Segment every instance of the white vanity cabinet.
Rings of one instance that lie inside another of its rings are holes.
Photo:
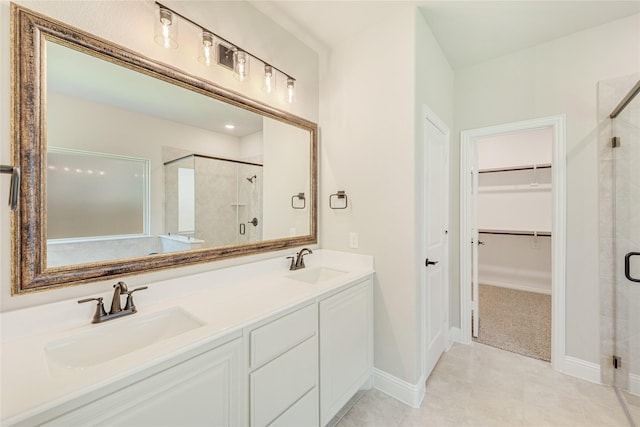
[[[242,398],[242,337],[209,350],[134,383],[42,424],[48,426],[137,426],[240,426],[244,424]]]
[[[264,426],[289,426],[293,427],[318,426],[318,396],[317,391],[318,371],[317,306],[314,302],[285,315],[269,321],[257,327],[250,329],[246,335],[249,342],[249,425],[253,427]]]
[[[209,284],[218,273],[209,272],[203,275],[202,289],[185,287],[192,292],[180,297],[179,308],[199,321],[199,325],[188,331],[86,367],[60,365],[46,352],[52,342],[76,342],[93,333],[104,335],[110,326],[84,325],[70,331],[57,326],[46,334],[16,328],[11,339],[5,338],[0,349],[3,362],[2,389],[13,391],[0,394],[2,406],[1,426],[124,426],[325,427],[358,390],[370,384],[372,370],[373,312],[372,289],[373,266],[371,257],[326,252],[322,261],[343,275],[327,277],[319,276],[310,282],[298,280],[288,271],[209,289]],[[14,325],[30,325],[32,316],[41,315],[42,306],[9,318]],[[179,307],[173,299],[159,299],[155,307],[147,306],[150,313],[162,313]],[[75,300],[47,308],[55,319],[64,318],[69,307],[79,306]],[[119,319],[118,331],[124,334],[143,317]],[[275,260],[273,269],[282,270],[282,260]],[[8,318],[8,314],[0,312],[0,320]]]
[[[321,426],[326,425],[351,398],[361,388],[370,380],[373,363],[373,320],[372,279],[368,278],[360,283],[320,301],[319,306],[320,384],[320,396]]]

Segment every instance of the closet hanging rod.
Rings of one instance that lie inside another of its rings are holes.
[[[504,172],[513,171],[530,170],[539,169],[545,169],[553,167],[551,164],[541,164],[539,165],[509,167],[505,168],[485,169],[480,170],[477,172],[481,174],[484,173]]]
[[[543,237],[551,237],[551,232],[541,232],[519,231],[513,231],[491,230],[479,230],[478,233],[481,234],[507,235],[523,236],[527,236],[536,237],[534,236]]]

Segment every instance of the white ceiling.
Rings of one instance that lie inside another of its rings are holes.
[[[268,2],[271,7],[265,7],[262,1],[253,1],[254,5],[290,30],[294,22],[296,33],[303,29],[313,38],[330,48],[356,34],[372,24],[385,18],[401,7],[418,6],[452,66],[458,68],[477,63],[611,21],[640,12],[640,1],[437,1],[342,1],[320,0],[300,1],[275,0]]]

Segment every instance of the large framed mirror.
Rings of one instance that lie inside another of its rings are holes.
[[[12,145],[14,161],[22,170],[19,209],[13,216],[13,294],[89,282],[317,243],[317,124],[250,99],[14,4],[11,8],[12,56]]]

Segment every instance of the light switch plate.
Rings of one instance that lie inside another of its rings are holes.
[[[353,249],[355,249],[359,247],[359,238],[358,233],[354,232],[350,232],[349,239],[349,247]]]

